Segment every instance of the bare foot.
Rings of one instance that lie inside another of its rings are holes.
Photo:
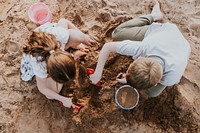
[[[160,9],[160,3],[157,1],[155,1],[154,4],[151,14],[153,18],[154,21],[157,21],[162,19],[163,18],[163,14]]]

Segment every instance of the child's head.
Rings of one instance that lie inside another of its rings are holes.
[[[137,59],[132,63],[131,63],[128,69],[126,76],[127,83],[131,85],[133,87],[139,89],[146,89],[154,86],[158,83],[159,83],[162,77],[163,73],[163,69],[159,62],[154,59],[141,57]]]
[[[52,77],[52,79],[60,83],[64,83],[70,80],[70,79],[74,79],[76,74],[75,63],[75,62],[72,56],[68,53],[60,50],[55,52],[50,55],[47,61],[47,70],[48,74]]]
[[[28,53],[32,55],[33,56],[42,56],[46,62],[47,64],[47,71],[49,75],[50,75],[52,79],[60,83],[64,83],[68,81],[69,80],[74,78],[76,74],[75,66],[75,62],[72,56],[68,53],[60,49],[61,45],[61,43],[56,40],[55,36],[44,32],[33,32],[29,39],[28,44],[24,45],[23,50],[26,53]]]

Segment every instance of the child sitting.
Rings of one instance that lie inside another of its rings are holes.
[[[21,65],[22,79],[26,81],[31,80],[35,74],[36,78],[37,86],[40,92],[50,99],[55,99],[63,103],[64,107],[69,107],[73,106],[71,99],[60,95],[59,94],[64,83],[75,78],[76,73],[75,66],[75,59],[85,54],[88,50],[86,45],[91,45],[92,41],[88,36],[83,33],[73,24],[68,20],[64,19],[60,19],[58,23],[52,23],[48,22],[35,29],[35,30],[30,37],[27,44],[24,45],[23,50],[24,52]],[[73,56],[69,53],[65,51],[70,47],[74,48],[78,50],[73,53]]]
[[[117,76],[117,80],[121,83],[128,83],[133,87],[137,89],[147,89],[147,93],[149,97],[155,97],[159,95],[167,86],[171,86],[179,82],[186,68],[191,50],[190,46],[188,42],[181,33],[175,24],[169,23],[154,23],[152,22],[160,20],[164,17],[160,9],[160,5],[157,0],[150,15],[142,16],[138,18],[133,19],[121,24],[113,31],[112,36],[116,42],[110,42],[105,44],[102,49],[100,53],[97,65],[94,74],[89,76],[93,84],[95,84],[101,79],[103,68],[108,57],[110,52],[118,53],[123,55],[132,56],[134,60],[130,65],[125,75],[121,73]]]

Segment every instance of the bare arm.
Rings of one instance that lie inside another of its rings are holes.
[[[95,71],[95,73],[91,75],[90,74],[90,78],[93,84],[96,84],[99,80],[100,82],[100,80],[102,76],[103,69],[107,59],[108,59],[110,53],[112,52],[116,53],[118,42],[110,42],[105,44],[100,52],[97,65]]]
[[[92,75],[90,75],[90,78],[93,84],[96,84],[101,78],[104,66],[106,61],[108,57],[110,52],[114,52],[117,53],[124,55],[137,57],[138,56],[141,54],[142,50],[140,46],[142,45],[142,42],[138,41],[130,41],[129,40],[125,41],[111,42],[105,44],[100,52],[100,53],[97,65],[95,71],[96,72]],[[126,83],[126,80],[124,76],[121,80],[118,76],[117,79],[117,80],[122,83]],[[117,47],[118,45],[119,49],[117,51]]]
[[[73,105],[70,98],[67,98],[60,95],[54,91],[47,87],[48,82],[47,78],[40,78],[36,76],[37,88],[38,86],[39,91],[43,94],[48,98],[51,99],[55,99],[62,102],[64,106],[69,107],[71,107]]]

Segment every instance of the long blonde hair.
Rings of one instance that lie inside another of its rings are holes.
[[[53,79],[58,82],[63,83],[69,80],[74,78],[76,73],[75,68],[75,62],[72,56],[68,52],[64,51],[61,50],[61,43],[58,41],[57,41],[55,36],[48,33],[39,31],[40,32],[33,32],[30,37],[28,41],[28,44],[25,44],[23,47],[23,52],[26,53],[30,54],[35,57],[35,56],[39,56],[43,57],[43,60],[41,61],[46,61],[47,65],[47,71],[48,73],[52,78]],[[49,52],[53,50],[55,51],[52,53]]]

